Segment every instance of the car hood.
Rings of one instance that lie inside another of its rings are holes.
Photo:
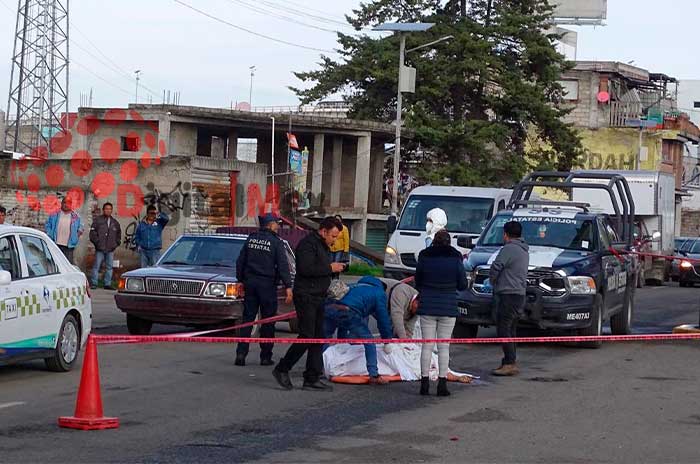
[[[537,268],[549,268],[556,269],[566,267],[586,259],[591,256],[591,252],[586,251],[568,250],[556,247],[538,246],[529,246],[529,266]],[[468,271],[472,270],[478,266],[489,266],[495,259],[501,247],[477,247],[470,253],[465,266]]]
[[[225,281],[236,281],[236,268],[205,266],[183,265],[160,265],[152,267],[144,268],[131,271],[124,274],[125,277],[151,277],[181,279],[203,280],[208,281],[216,280]]]

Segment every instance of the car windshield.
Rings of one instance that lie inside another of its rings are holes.
[[[503,228],[506,222],[513,220],[520,222],[523,229],[522,239],[530,246],[547,246],[567,249],[591,251],[594,249],[594,228],[592,220],[584,219],[553,217],[519,217],[501,216],[494,219],[494,220],[482,236],[481,246],[503,246]]]
[[[448,220],[447,231],[480,234],[493,213],[494,199],[488,198],[454,197],[422,195],[411,195],[402,213],[398,228],[404,230],[421,231],[425,230],[427,213],[434,208],[441,208],[446,212]]]
[[[227,238],[197,237],[183,237],[176,242],[164,255],[158,263],[161,264],[207,266],[234,267],[239,254],[245,242],[244,240]]]
[[[688,252],[694,254],[700,254],[700,240],[695,240],[692,246]]]

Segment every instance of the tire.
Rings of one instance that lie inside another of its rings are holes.
[[[477,325],[457,322],[453,330],[452,338],[476,338],[478,333],[479,326]]]
[[[610,324],[612,335],[627,335],[631,333],[631,326],[634,304],[634,291],[631,287],[626,294],[622,311],[612,316],[611,315]]]
[[[50,370],[56,372],[66,372],[72,369],[77,360],[80,349],[80,327],[76,319],[72,314],[67,314],[63,321],[58,336],[57,344],[53,356],[45,359],[46,367]]]
[[[294,318],[289,320],[289,326],[290,332],[298,334],[299,332],[299,322],[297,318]]]
[[[131,335],[149,335],[151,331],[153,323],[152,321],[147,320],[139,318],[130,314],[127,314],[126,319],[128,331]]]
[[[591,310],[591,322],[590,326],[579,330],[578,333],[581,336],[598,336],[602,335],[603,317],[603,299],[602,295],[597,295],[595,301],[594,306]],[[602,343],[601,341],[593,341],[589,342],[582,342],[577,344],[583,348],[589,348],[596,349],[601,347]]]

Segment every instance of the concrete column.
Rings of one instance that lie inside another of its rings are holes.
[[[385,154],[383,144],[380,144],[379,146],[372,149],[370,164],[370,177],[369,188],[368,213],[381,213],[382,211],[383,174],[384,158]]]
[[[166,117],[159,119],[158,136],[158,145],[157,149],[159,154],[163,156],[168,156],[171,152],[171,123],[170,119],[167,115]],[[160,147],[164,144],[165,152],[161,154]]]
[[[359,220],[353,221],[350,232],[351,232],[351,239],[362,244],[366,244],[366,239],[367,221],[366,216]]]
[[[238,135],[236,130],[230,130],[228,134],[227,142],[226,159],[237,160]]]
[[[343,140],[343,136],[335,136],[333,142],[332,174],[331,185],[331,192],[330,207],[340,207],[340,197],[342,177],[342,162]]]
[[[354,192],[354,198],[353,207],[362,209],[366,214],[368,207],[369,189],[370,181],[371,133],[358,137],[357,147],[356,166]]]
[[[322,192],[323,170],[324,150],[325,134],[316,134],[314,137],[314,149],[312,155],[312,164],[313,168],[312,175],[312,182],[311,191],[315,198],[319,196]]]

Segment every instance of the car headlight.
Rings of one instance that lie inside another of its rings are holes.
[[[126,279],[125,288],[126,291],[135,292],[145,292],[145,284],[143,278],[135,277],[130,277]]]
[[[400,264],[400,258],[397,252],[393,247],[387,246],[385,249],[385,254],[384,258],[385,264],[391,264],[396,265]]]
[[[689,261],[683,260],[680,264],[680,268],[687,270],[691,269],[694,266]]]
[[[207,287],[205,294],[206,296],[217,297],[238,298],[241,293],[239,284],[229,283],[210,283]]]
[[[584,276],[569,276],[568,279],[570,290],[572,294],[586,295],[592,294],[596,294],[596,285],[594,279],[590,277]]]

